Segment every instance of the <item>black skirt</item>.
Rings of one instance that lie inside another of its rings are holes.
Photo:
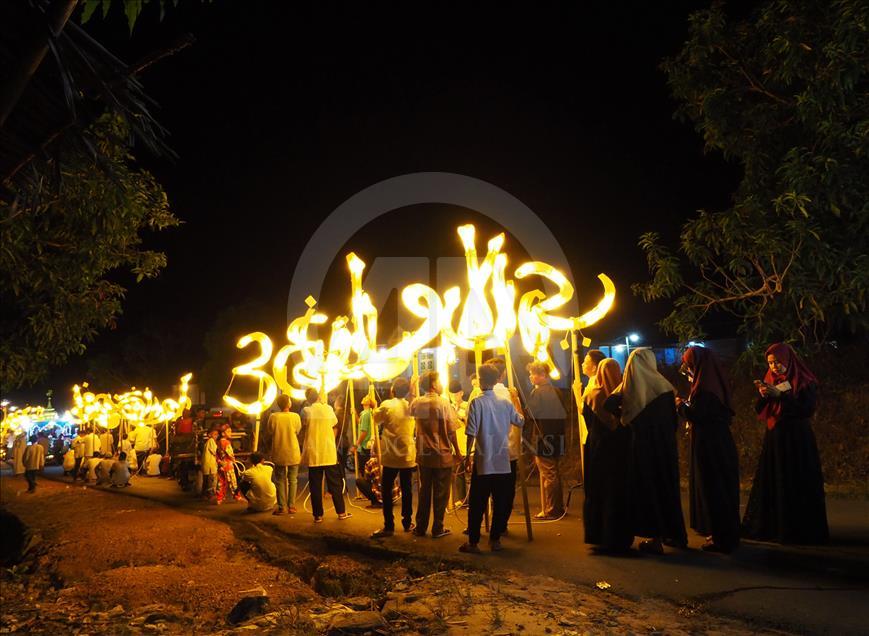
[[[597,545],[613,550],[622,550],[630,547],[634,538],[630,513],[629,490],[629,464],[631,448],[631,434],[628,428],[619,426],[611,430],[585,405],[584,415],[588,428],[588,436],[585,448],[585,457],[583,521],[585,534],[585,543]]]
[[[739,505],[740,501],[739,484],[738,453],[730,431],[731,413],[714,395],[700,392],[683,412],[691,423],[691,457],[689,477],[689,507],[690,527],[704,536],[711,535],[716,544],[729,551],[739,545],[740,529]]]
[[[630,486],[634,535],[669,540],[679,545],[687,545],[687,537],[682,510],[677,447],[675,434],[678,422],[673,392],[667,392],[652,400],[630,424],[632,436]]]

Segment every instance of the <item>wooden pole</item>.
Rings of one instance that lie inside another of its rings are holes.
[[[372,432],[374,439],[374,444],[377,455],[378,463],[382,472],[382,456],[379,432],[379,424],[375,422],[372,414]],[[375,399],[374,387],[369,380],[369,391],[368,395],[371,400]],[[386,495],[382,493],[384,497]]]
[[[255,421],[254,436],[252,448],[252,452],[257,452],[258,448],[259,437],[261,418],[261,412],[258,412]],[[259,379],[258,394],[258,401],[262,400],[264,391],[263,382],[262,378]]]
[[[479,338],[475,342],[475,370],[477,377],[477,381],[479,385],[479,371],[482,364],[482,342]]]
[[[523,436],[520,445],[517,463],[518,465],[518,475],[520,483],[526,526],[526,530],[528,541],[533,541],[533,536],[526,481],[526,469],[524,459],[524,434]],[[514,385],[512,361],[509,340],[507,340],[504,347],[508,386],[512,395],[514,389]],[[541,481],[541,495],[542,493],[542,479]]]
[[[413,391],[412,395],[419,396],[419,388],[418,384],[419,380],[419,359],[418,352],[414,352],[412,358],[412,362],[411,385]]]
[[[577,419],[579,440],[580,456],[580,477],[584,484],[584,432],[586,428],[582,411],[583,405],[581,397],[581,392],[577,393],[571,388],[573,392],[577,411]],[[576,331],[572,329],[570,333],[571,337],[572,361],[573,367],[574,383],[579,382],[581,387],[581,367],[579,359],[579,352],[577,346]]]
[[[356,448],[356,444],[358,436],[357,413],[355,403],[354,381],[352,379],[348,379],[348,387],[351,418],[351,425],[353,440],[354,472],[355,477],[358,481],[359,475],[358,454]]]

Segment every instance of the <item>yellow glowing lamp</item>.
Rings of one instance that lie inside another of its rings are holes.
[[[189,383],[192,378],[192,373],[187,373],[180,378],[179,396],[178,401],[172,398],[168,398],[162,401],[159,405],[159,412],[160,421],[166,422],[173,421],[182,416],[185,409],[191,408],[192,402],[188,395]]]
[[[351,277],[351,306],[354,331],[353,340],[353,348],[357,355],[357,361],[365,363],[371,352],[376,350],[377,328],[377,318],[378,314],[368,294],[364,292],[362,285],[362,275],[366,264],[354,253],[352,252],[346,257]]]
[[[281,348],[273,360],[273,371],[276,382],[283,392],[289,394],[295,399],[304,399],[304,388],[305,384],[300,384],[295,377],[302,374],[314,363],[312,359],[317,357],[322,343],[318,347],[317,341],[309,341],[307,335],[309,324],[323,324],[327,320],[326,316],[315,311],[316,300],[310,296],[306,299],[306,303],[309,307],[305,315],[295,319],[290,324],[286,333],[287,339],[290,344]],[[301,361],[294,366],[294,381],[303,388],[299,389],[289,383],[287,376],[287,367],[289,358],[294,352],[301,355]]]
[[[255,378],[259,382],[262,389],[257,400],[249,403],[244,403],[230,395],[223,395],[224,402],[235,409],[247,414],[255,415],[264,411],[273,403],[277,396],[277,385],[274,379],[260,368],[270,360],[272,354],[273,346],[267,335],[261,332],[255,332],[241,337],[236,346],[242,350],[252,343],[258,344],[260,348],[260,353],[253,361],[238,366],[232,369],[233,376],[243,376]]]

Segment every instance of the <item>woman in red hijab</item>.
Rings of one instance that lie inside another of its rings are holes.
[[[691,528],[708,537],[702,549],[706,551],[729,553],[738,546],[740,532],[738,455],[730,430],[730,426],[733,414],[729,384],[713,351],[702,347],[689,347],[682,357],[682,370],[692,383],[687,401],[677,398],[679,413],[690,423],[691,455],[689,474],[689,504]]]
[[[752,539],[785,543],[810,544],[824,543],[829,539],[821,464],[810,420],[816,409],[818,380],[788,344],[779,343],[769,347],[766,353],[768,368],[763,382],[755,381],[760,396],[756,408],[759,419],[767,426],[762,451],[743,523],[743,535]]]

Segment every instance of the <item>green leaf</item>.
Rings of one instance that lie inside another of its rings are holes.
[[[88,22],[96,10],[101,5],[101,0],[85,0],[81,17],[81,23],[84,24]]]
[[[132,33],[135,24],[142,10],[144,0],[125,0],[125,13],[127,17],[130,33]]]

